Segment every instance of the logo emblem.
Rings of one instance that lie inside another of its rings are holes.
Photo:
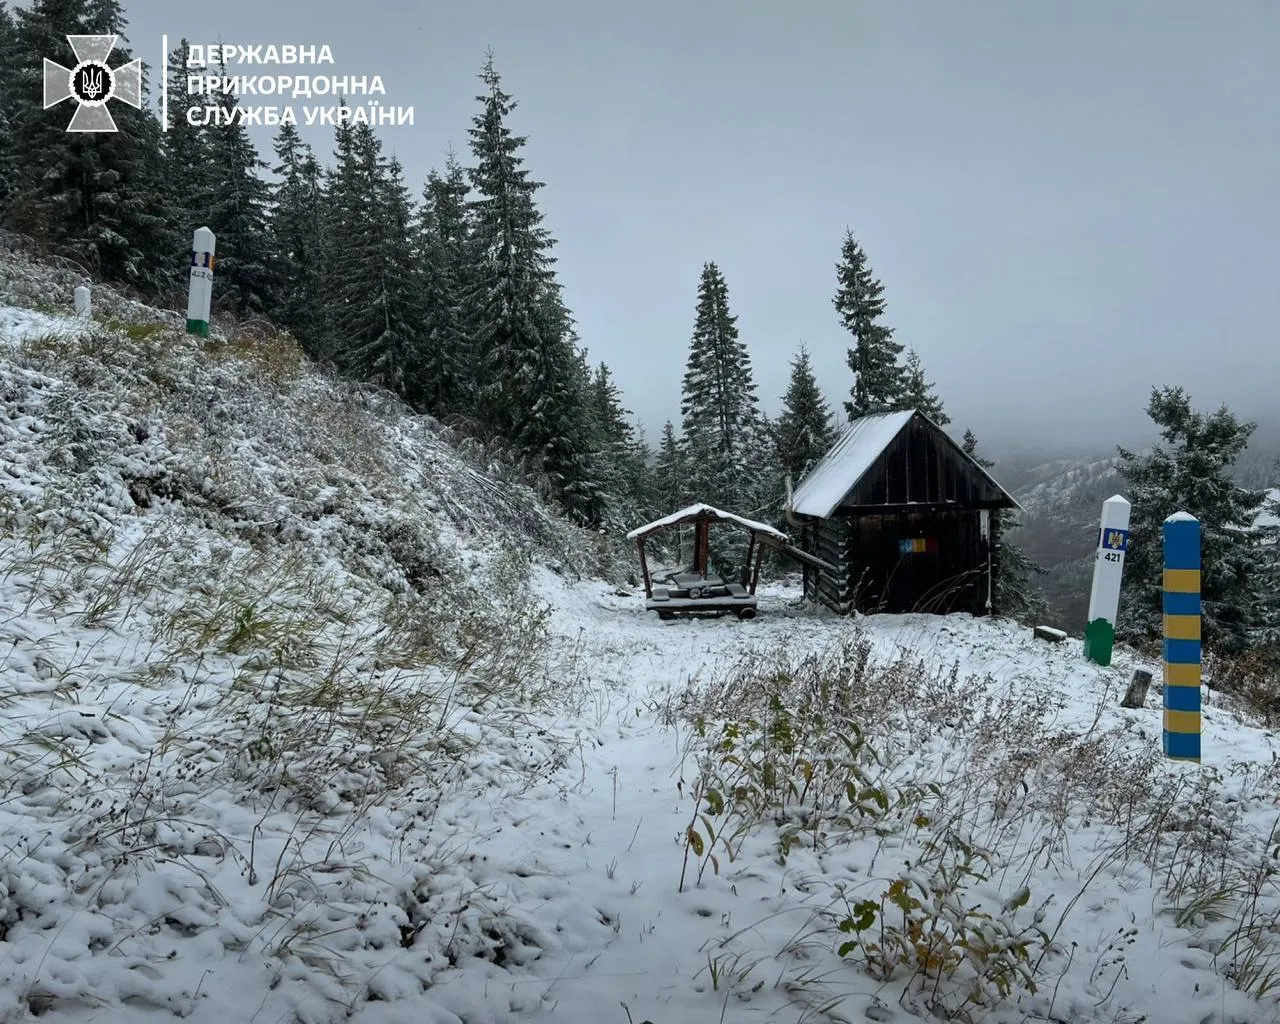
[[[1106,529],[1102,530],[1101,546],[1105,549],[1115,551],[1123,551],[1127,550],[1128,530]]]
[[[68,100],[75,100],[76,110],[67,128],[66,132],[117,132],[117,127],[107,107],[109,101],[116,99],[140,109],[142,100],[142,61],[138,58],[113,70],[106,62],[118,38],[114,35],[67,35],[67,39],[76,57],[76,66],[69,69],[48,58],[44,59],[44,110]]]

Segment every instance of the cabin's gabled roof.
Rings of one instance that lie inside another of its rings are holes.
[[[930,433],[929,444],[951,452],[948,458],[955,458],[965,474],[980,482],[1001,506],[1020,509],[1020,504],[992,478],[985,468],[969,455],[934,422],[915,409],[864,416],[849,423],[832,448],[814,467],[794,491],[790,507],[795,514],[818,518],[829,518],[846,500],[872,469],[895,443],[912,421],[918,419],[923,426],[916,428]]]
[[[827,518],[894,439],[914,414],[910,411],[861,416],[847,425],[833,447],[814,467],[794,491],[791,508],[795,513],[820,518]]]
[[[698,503],[672,513],[662,518],[632,530],[626,535],[628,540],[634,540],[641,536],[669,527],[702,518],[731,522],[753,532],[766,534],[784,542],[788,540],[786,535],[774,527],[721,510],[704,503]]]

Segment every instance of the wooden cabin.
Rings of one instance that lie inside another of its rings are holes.
[[[796,487],[788,508],[800,548],[838,569],[834,572],[809,566],[804,569],[804,596],[839,612],[936,612],[969,611],[976,615],[994,614],[993,597],[997,573],[998,511],[1022,506],[932,420],[916,410],[864,416],[850,423],[830,451]]]

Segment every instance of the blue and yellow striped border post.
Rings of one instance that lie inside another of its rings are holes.
[[[1163,671],[1164,679],[1163,752],[1169,758],[1199,762],[1201,758],[1201,600],[1200,592],[1201,542],[1199,521],[1188,513],[1179,512],[1165,520],[1163,526],[1164,567],[1163,578]]]

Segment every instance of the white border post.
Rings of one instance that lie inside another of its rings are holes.
[[[1130,502],[1121,495],[1114,495],[1102,504],[1101,525],[1085,632],[1084,652],[1087,659],[1101,666],[1110,666],[1113,651],[1124,560],[1128,542],[1131,506]]]
[[[194,232],[192,249],[190,255],[190,279],[187,315],[187,332],[205,337],[209,337],[209,326],[215,247],[216,238],[209,227],[200,227]]]

